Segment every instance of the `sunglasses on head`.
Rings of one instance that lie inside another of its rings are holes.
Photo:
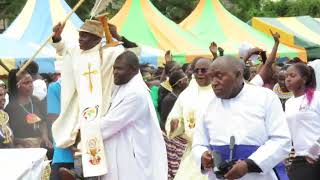
[[[207,73],[208,72],[208,68],[196,68],[195,70],[194,68],[194,73],[198,74],[198,73],[202,72],[200,73]]]

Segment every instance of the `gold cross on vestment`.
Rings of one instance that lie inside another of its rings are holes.
[[[91,94],[93,90],[92,75],[99,73],[98,72],[97,70],[92,70],[91,67],[92,66],[91,63],[88,63],[88,71],[83,74],[84,76],[88,76],[89,82],[89,89]]]

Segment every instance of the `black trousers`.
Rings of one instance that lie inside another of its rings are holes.
[[[291,165],[288,170],[288,175],[290,180],[320,180],[320,163],[319,161],[315,164],[314,165],[310,164],[306,161],[304,157],[296,157],[293,161]]]

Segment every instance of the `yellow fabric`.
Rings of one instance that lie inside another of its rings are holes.
[[[124,23],[126,18],[128,15],[128,13],[132,3],[132,0],[126,0],[123,6],[120,10],[110,21],[110,23],[116,25],[118,29],[121,29],[123,24]]]
[[[307,39],[313,42],[320,44],[320,36],[308,28],[300,22],[295,18],[293,17],[289,17],[291,18],[278,18],[278,21],[285,25],[287,27],[291,27],[290,29],[295,33],[299,34],[300,35],[305,39]],[[302,32],[304,33],[299,33]]]
[[[1,59],[1,60],[10,70],[15,68],[15,59],[11,58],[5,58]],[[0,75],[7,75],[8,73],[4,68],[0,66]]]
[[[36,0],[28,0],[26,4],[16,20],[14,24],[10,26],[10,29],[5,32],[5,35],[12,38],[16,39],[20,39],[24,33],[27,28],[32,17],[33,11],[36,4]]]
[[[161,83],[161,86],[168,90],[168,91],[172,92],[172,88],[170,84],[168,78],[167,80]]]
[[[262,32],[268,35],[270,35],[270,28],[273,32],[277,32],[279,33],[281,38],[280,37],[280,42],[290,46],[293,45],[294,45],[294,35],[293,35],[278,28],[269,24],[267,24],[258,18],[254,17],[252,20],[252,26]]]
[[[183,156],[177,173],[174,180],[198,180],[207,179],[207,177],[202,175],[200,171],[200,167],[197,167],[192,155],[191,151],[192,147],[192,140],[194,128],[196,125],[197,121],[200,117],[201,112],[206,106],[209,102],[211,98],[213,91],[211,85],[204,87],[199,87],[195,80],[196,79],[192,79],[187,89],[180,94],[173,108],[168,117],[166,124],[166,132],[169,139],[179,136],[188,140],[188,146]],[[178,128],[173,131],[170,126],[172,120],[178,119],[179,123]]]
[[[194,18],[190,18],[188,17],[179,24],[182,28],[187,29],[187,30],[192,28],[193,27],[194,27],[197,22],[197,21],[201,15],[202,12],[205,6],[205,2],[207,1],[204,0],[200,0],[200,1],[195,9],[192,13],[192,17]]]

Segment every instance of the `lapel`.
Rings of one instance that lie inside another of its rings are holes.
[[[119,105],[120,105],[123,100],[124,100],[125,96],[125,87],[123,86],[117,86],[114,90],[112,94],[110,107],[109,110],[110,111],[115,108]]]

